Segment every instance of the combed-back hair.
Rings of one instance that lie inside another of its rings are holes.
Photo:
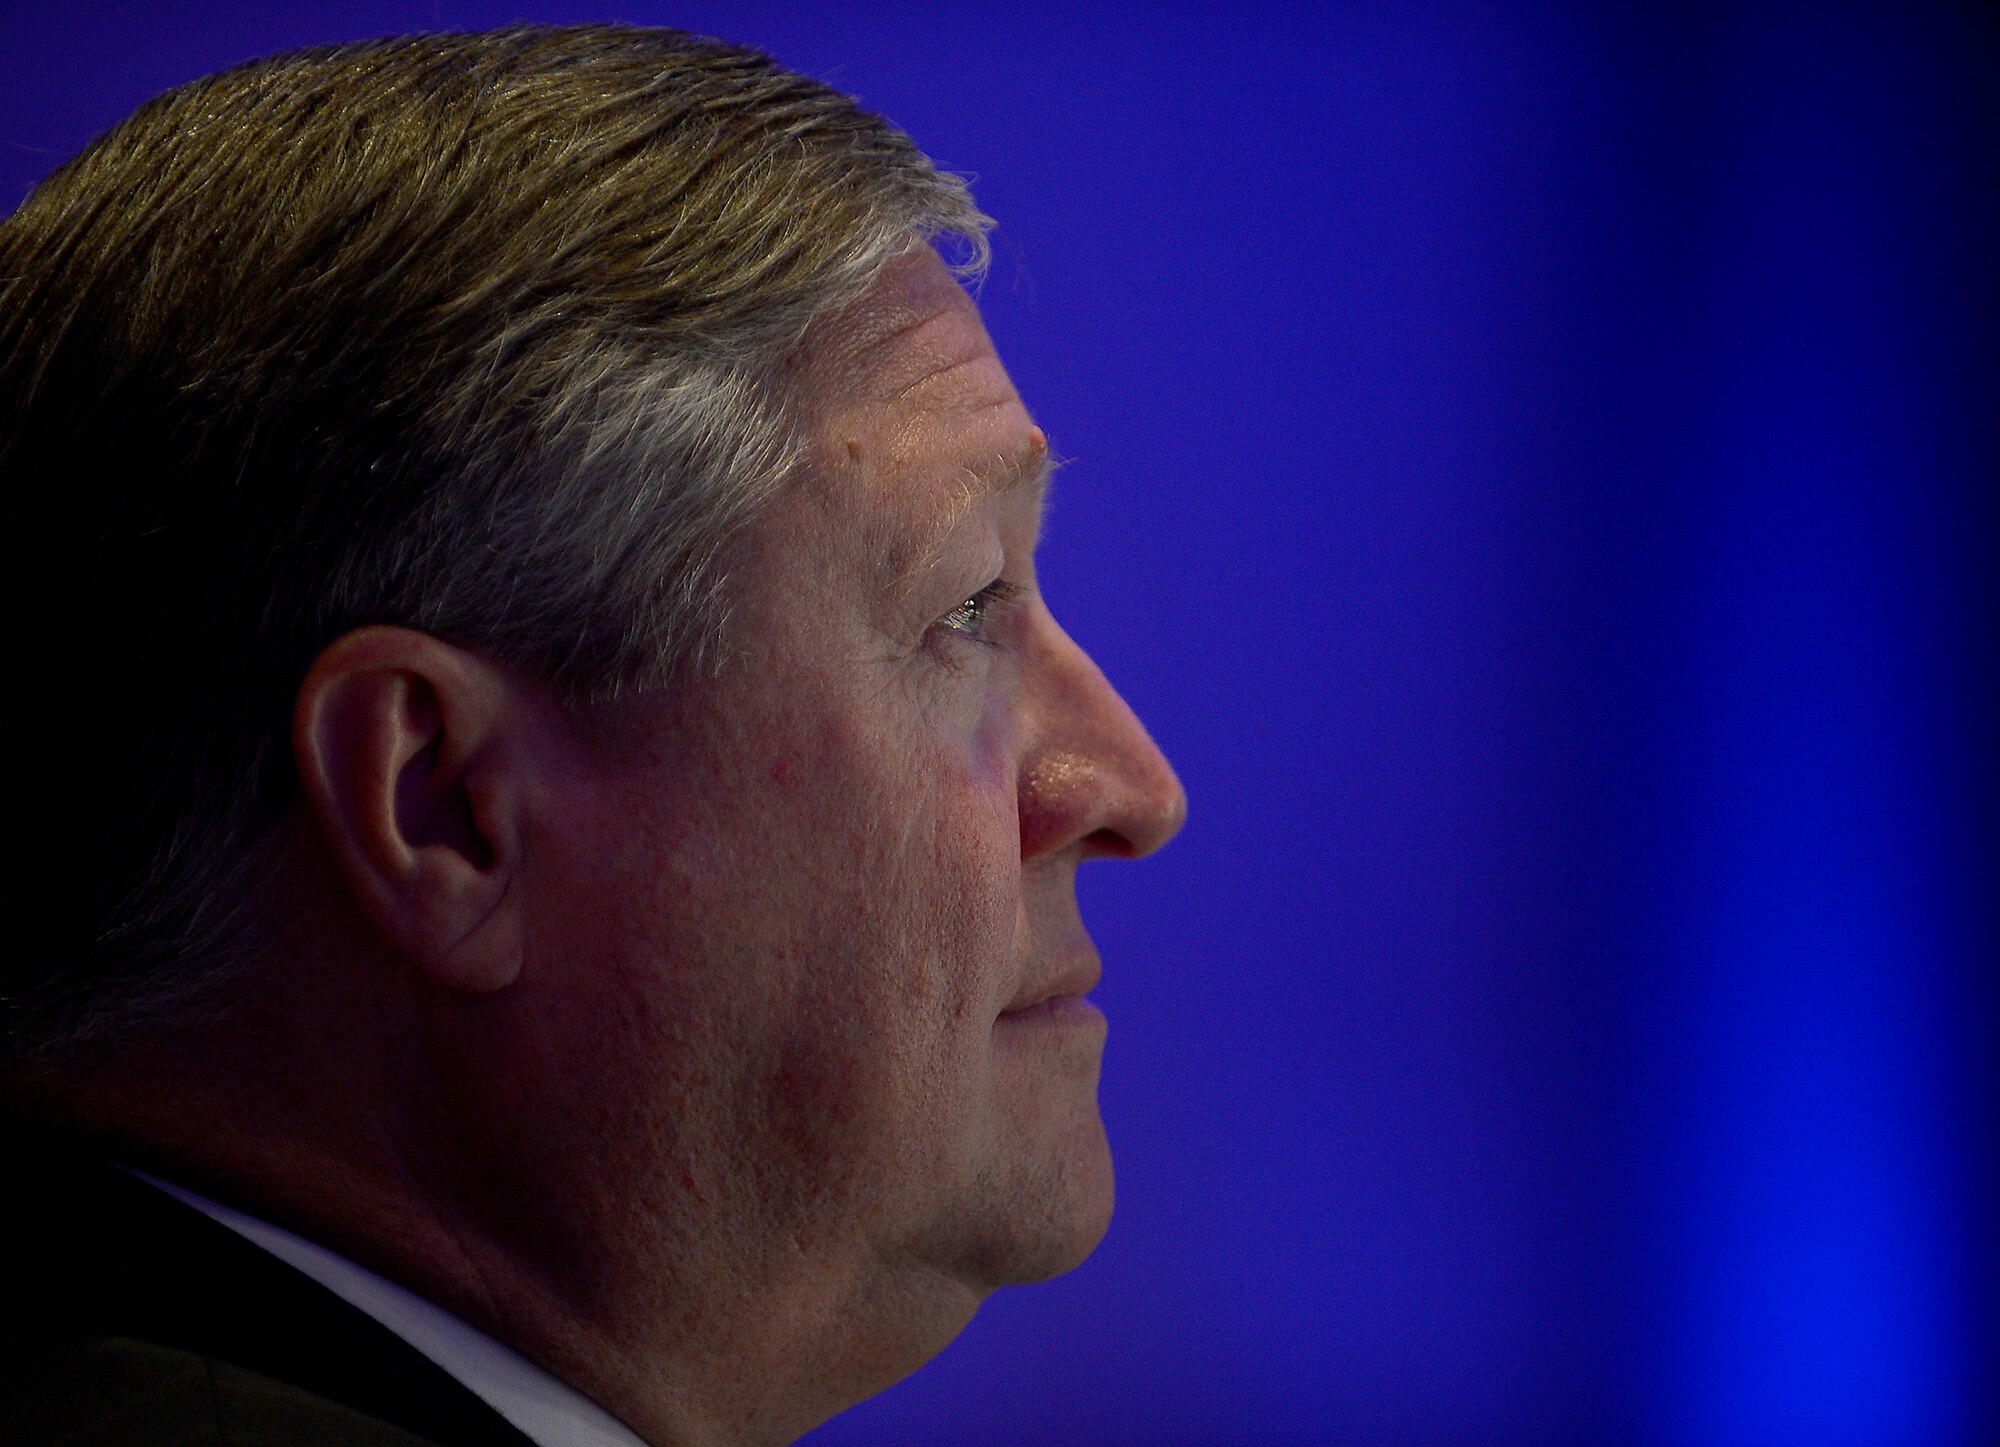
[[[307,49],[247,64],[159,95],[47,179],[0,228],[0,485],[21,520],[15,572],[26,588],[15,696],[36,726],[20,801],[38,858],[15,909],[27,925],[0,971],[7,1059],[41,1063],[209,1011],[269,936],[257,905],[275,870],[274,830],[297,802],[288,728],[296,688],[315,655],[342,632],[373,623],[416,627],[537,674],[578,709],[633,690],[702,685],[728,657],[724,547],[783,484],[802,452],[780,365],[815,318],[859,296],[886,263],[918,243],[943,241],[969,273],[985,265],[987,217],[898,130],[837,91],[739,47],[657,28],[525,27]]]

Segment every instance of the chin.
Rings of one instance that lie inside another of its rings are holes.
[[[1093,1111],[1087,1124],[1079,1125],[1053,1169],[1045,1169],[1038,1182],[1010,1191],[1012,1209],[976,1257],[976,1275],[990,1288],[1039,1282],[1071,1271],[1087,1259],[1107,1233],[1113,1210],[1115,1187],[1110,1151],[1100,1122]]]

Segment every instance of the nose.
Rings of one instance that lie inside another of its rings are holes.
[[[1186,795],[1174,771],[1134,713],[1091,659],[1044,610],[1027,661],[1028,731],[1019,784],[1022,855],[1024,862],[1080,844],[1082,857],[1138,858],[1159,849],[1179,831],[1186,816]]]

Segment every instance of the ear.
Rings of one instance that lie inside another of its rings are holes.
[[[511,984],[522,968],[524,935],[516,884],[522,857],[523,804],[533,791],[533,751],[523,746],[533,702],[520,682],[488,659],[417,631],[393,627],[369,627],[344,635],[318,655],[298,691],[293,718],[294,756],[309,812],[361,911],[399,952],[451,989],[491,992]]]

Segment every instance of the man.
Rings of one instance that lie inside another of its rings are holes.
[[[6,1102],[20,1139],[0,1435],[10,1442],[782,1443],[927,1361],[995,1288],[1073,1267],[1106,1229],[1112,1178],[1094,1097],[1104,1023],[1085,998],[1100,970],[1072,890],[1083,859],[1145,855],[1176,832],[1185,804],[1171,768],[1035,592],[1034,549],[1051,457],[936,242],[981,262],[985,218],[891,126],[754,54],[670,32],[600,27],[419,38],[292,54],[198,82],[152,102],[38,189],[0,231],[0,465],[56,559],[16,654],[47,792],[22,805],[36,859],[7,993]]]

